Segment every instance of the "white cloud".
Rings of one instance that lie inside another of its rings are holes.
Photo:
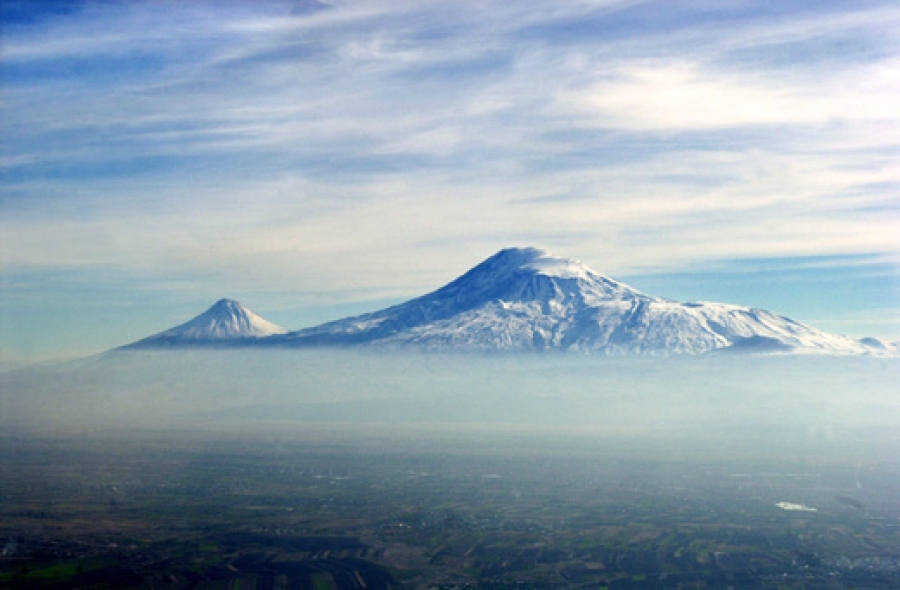
[[[716,20],[716,3],[696,12],[705,22],[653,20],[656,9],[679,12],[675,3],[588,2],[466,3],[346,2],[318,12],[291,15],[285,6],[135,3],[82,14],[5,36],[2,56],[8,67],[46,68],[53,60],[89,67],[78,77],[65,69],[20,73],[5,83],[0,164],[5,169],[0,242],[5,263],[17,268],[107,266],[206,278],[212,272],[266,288],[324,292],[357,289],[412,294],[433,286],[499,247],[532,242],[594,263],[604,272],[698,264],[720,257],[898,252],[896,213],[885,211],[900,180],[896,151],[900,128],[900,55],[895,43],[833,61],[795,50],[796,62],[778,56],[778,48],[848,38],[869,44],[900,18],[895,8],[847,9],[842,13]],[[598,32],[571,33],[566,27],[597,22]],[[113,59],[115,71],[106,70],[99,58]]]
[[[860,121],[876,121],[898,126],[900,117],[895,106],[900,97],[900,61],[892,58],[827,80],[794,82],[778,75],[767,78],[752,72],[729,71],[708,67],[699,63],[675,59],[671,60],[618,64],[595,73],[598,80],[586,88],[561,92],[559,99],[561,111],[573,111],[589,118],[597,126],[648,131],[691,131],[759,126],[812,125],[818,126]]]

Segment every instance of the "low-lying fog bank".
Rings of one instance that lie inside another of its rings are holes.
[[[546,431],[592,432],[615,435],[751,438],[765,439],[773,433],[811,441],[861,440],[878,433],[879,438],[900,431],[900,361],[880,359],[820,357],[718,357],[663,359],[622,359],[553,355],[438,355],[337,351],[207,350],[164,352],[117,352],[56,366],[16,370],[0,374],[0,427],[8,433],[159,429],[258,432],[331,424],[338,433],[366,426],[436,433],[447,430],[524,433]]]

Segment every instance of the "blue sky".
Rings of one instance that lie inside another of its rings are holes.
[[[624,1],[460,2],[370,0],[271,2],[4,2],[0,11],[0,356],[14,360],[90,354],[183,322],[223,296],[236,298],[271,320],[294,329],[412,297],[440,286],[504,246],[533,245],[580,259],[596,270],[651,293],[683,299],[721,300],[767,308],[829,331],[900,338],[900,34],[900,8],[893,2]]]

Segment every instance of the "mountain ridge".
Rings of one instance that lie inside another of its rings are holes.
[[[263,334],[203,338],[200,331],[185,329],[195,322],[204,326],[203,314],[190,322],[128,346],[133,348],[224,344],[292,347],[355,346],[394,348],[411,347],[435,351],[557,351],[609,355],[693,355],[724,350],[770,354],[801,353],[900,356],[900,344],[873,338],[858,339],[830,334],[765,310],[717,302],[683,302],[652,296],[592,270],[577,260],[554,256],[535,248],[507,248],[493,255],[452,281],[430,293],[384,309],[290,332],[253,316],[278,330]]]

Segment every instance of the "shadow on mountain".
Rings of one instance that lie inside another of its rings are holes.
[[[731,346],[724,348],[712,351],[708,354],[746,354],[759,353],[757,354],[790,352],[794,348],[776,339],[762,336],[752,336],[745,338],[737,339]]]

